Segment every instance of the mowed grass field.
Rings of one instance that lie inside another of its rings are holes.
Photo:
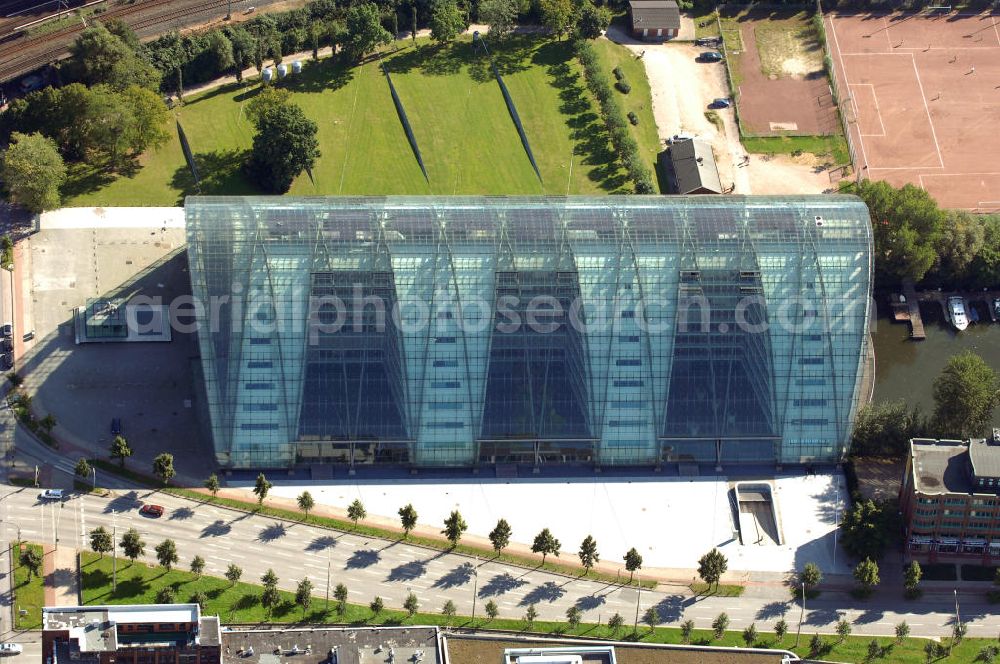
[[[315,185],[304,172],[292,186],[291,195],[473,194],[581,194],[624,193],[631,190],[612,152],[593,100],[585,88],[570,42],[538,37],[516,37],[490,47],[519,112],[542,176],[540,181],[529,162],[486,58],[466,38],[441,47],[424,40],[397,42],[400,50],[383,52],[382,57],[404,105],[427,168],[426,181],[411,150],[377,59],[349,67],[332,59],[306,63],[302,74],[281,83],[319,128],[321,156],[313,170]],[[253,194],[256,189],[239,173],[244,154],[252,145],[253,129],[243,114],[244,106],[260,87],[254,81],[232,84],[191,97],[171,112],[184,128],[202,177],[202,194]],[[65,190],[65,205],[176,205],[196,190],[186,167],[174,125],[167,144],[140,157],[141,167],[131,176],[108,177],[85,165],[73,165]],[[601,39],[598,46],[609,70],[621,63],[633,87],[631,95],[621,95],[622,108],[636,112],[641,121],[633,130],[652,169],[657,145],[648,83],[639,62],[624,48]]]

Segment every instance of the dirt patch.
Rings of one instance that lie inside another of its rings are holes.
[[[865,499],[879,500],[894,499],[898,497],[905,465],[903,460],[874,458],[859,458],[854,460],[854,466],[859,484],[858,489]]]
[[[744,170],[748,172],[751,188],[754,194],[762,195],[799,194],[815,194],[828,193],[834,188],[824,164],[814,155],[806,153],[796,157],[781,155],[770,157],[759,155],[753,155],[749,164]]]
[[[739,89],[738,105],[744,132],[750,135],[780,135],[783,130],[774,128],[795,125],[797,134],[832,135],[841,131],[839,121],[827,78],[823,70],[823,52],[810,16],[804,13],[776,15],[761,11],[738,15],[728,23],[738,25],[741,40],[745,47],[731,62]]]

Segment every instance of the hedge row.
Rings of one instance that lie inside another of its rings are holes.
[[[638,144],[630,132],[627,121],[614,95],[610,80],[601,69],[596,52],[590,43],[578,39],[575,45],[577,57],[583,67],[587,87],[598,101],[602,118],[609,134],[613,146],[634,185],[636,194],[652,194],[657,192],[651,173],[643,163]]]

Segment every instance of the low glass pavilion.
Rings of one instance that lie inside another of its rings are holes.
[[[579,197],[575,198],[434,197],[337,198],[255,197],[189,197],[186,206],[191,281],[198,314],[200,349],[213,441],[220,464],[238,469],[324,463],[391,463],[425,467],[563,463],[659,466],[670,463],[789,464],[839,460],[845,451],[857,406],[867,341],[871,275],[871,227],[864,203],[848,196],[748,197]]]

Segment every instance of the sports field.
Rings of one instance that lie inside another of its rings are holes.
[[[292,98],[318,126],[321,156],[313,170],[315,185],[302,173],[289,193],[302,195],[465,194],[571,194],[630,192],[584,82],[569,42],[521,36],[491,48],[519,112],[542,176],[540,181],[529,162],[487,61],[473,48],[468,38],[442,48],[418,40],[418,49],[403,41],[399,51],[386,50],[383,58],[407,112],[429,176],[425,181],[408,143],[377,60],[352,68],[329,59],[307,64],[300,76],[281,83],[293,92]],[[252,144],[253,129],[243,114],[244,103],[257,92],[256,84],[229,85],[188,100],[175,110],[188,138],[203,179],[201,191],[206,194],[247,194],[255,191],[238,170],[244,153]],[[141,157],[142,166],[132,177],[109,178],[77,165],[66,188],[66,205],[175,205],[194,190],[173,126],[168,144]],[[649,90],[642,68],[624,48],[600,39],[597,48],[609,71],[620,63],[633,85],[631,95],[617,94],[624,109],[636,111],[641,123],[632,129],[651,169],[658,148]]]
[[[856,165],[866,177],[885,180],[898,185],[909,182],[927,189],[943,207],[1000,211],[1000,167],[995,164],[1000,148],[1000,35],[997,15],[941,12],[926,13],[831,15],[826,18],[828,38],[842,96],[841,105],[847,117],[855,150]]]

